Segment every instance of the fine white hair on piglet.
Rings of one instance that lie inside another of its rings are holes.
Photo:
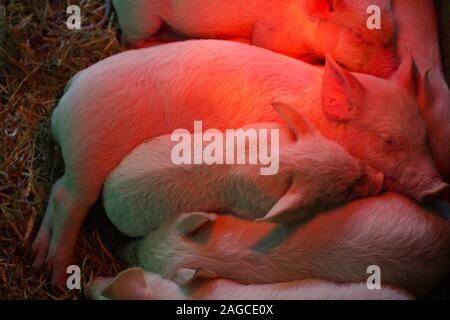
[[[267,141],[267,148],[274,144],[278,145],[279,171],[272,175],[261,175],[260,164],[174,164],[171,157],[175,142],[171,142],[171,134],[155,138],[139,146],[129,154],[108,177],[103,188],[103,201],[107,215],[121,232],[130,236],[142,236],[184,212],[192,212],[201,210],[209,212],[228,212],[249,220],[262,219],[276,221],[308,220],[317,213],[359,197],[373,195],[381,191],[383,184],[383,174],[361,163],[336,143],[323,137],[314,127],[295,110],[282,104],[274,103],[274,107],[287,124],[283,126],[273,123],[259,123],[244,127],[242,132],[251,129],[275,130],[280,131],[279,141]],[[251,136],[245,146],[245,153],[263,151],[250,149],[258,139]],[[223,155],[228,151],[224,144]],[[203,146],[210,143],[202,141]]]
[[[382,284],[405,289],[418,296],[425,294],[448,275],[450,263],[450,226],[448,222],[426,211],[409,199],[394,193],[388,193],[381,196],[361,199],[317,217],[302,226],[245,221],[230,216],[199,213],[185,214],[172,223],[166,224],[143,239],[134,241],[123,254],[129,262],[173,280],[181,270],[202,268],[220,277],[248,284],[285,282],[301,279],[319,279],[342,283],[364,282],[369,278],[368,266],[379,266]]]
[[[425,0],[410,1],[406,0],[393,0],[393,8],[398,25],[398,39],[399,55],[403,60],[412,54],[419,72],[424,75],[418,87],[421,112],[427,124],[428,135],[433,156],[440,173],[446,181],[450,181],[450,91],[444,76],[442,67],[438,33],[435,9],[433,1]]]
[[[52,115],[52,131],[61,147],[65,164],[65,174],[53,185],[46,213],[33,246],[36,265],[48,264],[53,270],[53,281],[63,284],[79,230],[90,208],[97,200],[106,178],[127,154],[147,139],[170,133],[179,128],[191,130],[195,121],[201,120],[205,129],[216,128],[221,131],[260,122],[283,122],[271,106],[271,102],[277,101],[295,108],[327,138],[336,141],[352,155],[383,173],[389,182],[388,187],[423,201],[440,193],[447,185],[443,183],[433,164],[427,145],[425,124],[419,112],[416,92],[410,88],[414,80],[411,60],[404,61],[392,79],[387,80],[364,74],[353,74],[338,65],[331,55],[327,55],[326,66],[322,69],[268,50],[231,41],[207,40],[190,40],[139,50],[131,50],[103,60],[80,72],[70,83]]]
[[[251,4],[244,0],[236,0],[229,2],[218,0],[199,1],[145,0],[126,1],[122,0],[113,0],[125,42],[130,47],[145,47],[152,36],[156,35],[164,23],[176,32],[189,38],[210,38],[240,41],[272,50],[293,57],[311,61],[324,59],[326,53],[330,51],[338,62],[353,71],[372,74],[386,78],[396,70],[398,63],[395,53],[395,22],[389,0],[301,0],[284,0],[278,1],[252,0]],[[378,17],[380,28],[370,29],[366,26],[370,16],[367,12],[373,5],[380,9]]]

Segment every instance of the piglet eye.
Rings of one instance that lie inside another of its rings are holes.
[[[393,141],[390,139],[383,139],[384,143],[388,145],[393,145]]]
[[[389,146],[393,146],[395,143],[394,139],[391,135],[383,134],[384,133],[380,134],[380,136],[385,145]]]
[[[391,47],[392,43],[392,39],[388,38],[390,39],[385,39],[382,44],[382,47],[385,49],[387,49]]]
[[[362,39],[363,37],[364,39],[364,36],[362,32],[356,31],[354,33],[355,36]]]
[[[335,7],[334,1],[330,1],[329,4],[328,10],[330,13],[334,11],[334,5]]]

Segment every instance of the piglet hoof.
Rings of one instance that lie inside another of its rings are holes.
[[[33,267],[39,270],[42,270],[45,264],[51,239],[52,229],[52,225],[51,218],[52,214],[53,206],[50,204],[41,223],[39,230],[35,239],[32,245]]]
[[[50,230],[45,229],[41,228],[36,238],[33,243],[32,248],[33,263],[33,267],[37,269],[38,270],[42,270],[47,256],[49,246],[50,236]]]
[[[54,287],[59,287],[67,289],[66,281],[67,277],[70,272],[68,268],[71,263],[72,259],[72,255],[75,243],[64,241],[59,241],[57,242],[51,243],[49,251],[47,258],[47,273],[51,275],[51,285]]]
[[[44,267],[46,269],[47,275],[51,275],[51,284],[53,288],[60,287],[61,290],[66,290],[67,267],[69,266],[72,256],[72,249],[69,244],[51,241],[51,233],[41,227],[37,237],[36,238],[32,248],[34,257],[33,266],[39,270],[43,271]]]
[[[46,270],[47,275],[50,276],[51,274],[51,282],[52,292],[56,293],[60,293],[67,289],[66,280],[66,271],[70,257],[68,259],[64,257],[60,258],[56,258],[53,253],[48,251],[50,238],[50,233],[46,233],[40,231],[33,244],[32,251],[34,259],[33,260],[33,267],[39,271],[43,271]]]

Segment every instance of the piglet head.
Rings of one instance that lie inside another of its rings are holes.
[[[375,169],[364,164],[347,152],[342,146],[331,140],[325,138],[312,124],[293,108],[281,103],[272,103],[273,108],[286,122],[294,138],[294,144],[281,147],[281,160],[284,170],[288,171],[289,179],[291,183],[286,192],[265,216],[261,220],[280,221],[306,219],[315,213],[319,212],[359,197],[374,195],[381,191],[383,184],[383,174]]]
[[[450,181],[450,95],[450,91],[442,74],[440,68],[434,68],[426,71],[420,80],[418,87],[419,101],[421,113],[427,124],[427,130],[432,154],[439,172],[445,181]]]
[[[351,154],[384,173],[387,182],[386,187],[390,190],[394,190],[410,196],[419,201],[424,201],[431,197],[439,195],[447,186],[436,171],[435,165],[431,157],[427,140],[427,132],[425,123],[420,113],[415,87],[414,62],[410,56],[405,58],[397,71],[391,79],[386,80],[364,75],[357,78],[349,72],[338,65],[331,56],[327,56],[327,63],[324,74],[322,96],[323,110],[329,121],[341,127],[340,141]]]
[[[394,43],[395,35],[395,20],[392,13],[390,0],[305,0],[304,4],[309,20],[316,21],[316,31],[308,33],[314,38],[310,40],[315,52],[323,56],[329,51],[341,65],[352,71],[376,75],[383,78],[387,78],[397,69],[399,64]]]

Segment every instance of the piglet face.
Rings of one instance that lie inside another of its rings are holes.
[[[335,1],[323,0],[309,0],[305,5],[310,17],[318,20],[316,36],[313,46],[316,52],[323,56],[328,52],[343,66],[352,71],[376,75],[383,78],[387,78],[397,69],[399,64],[394,43],[395,25],[389,0],[339,0]],[[375,21],[370,16],[379,13],[379,28],[369,28],[368,25]],[[368,8],[375,8],[376,12],[371,9],[368,14]]]
[[[339,67],[331,58],[327,58],[327,65],[325,69],[323,87],[323,107],[328,119],[342,126],[346,126],[346,137],[341,141],[352,154],[383,173],[386,179],[388,189],[408,195],[419,201],[423,201],[431,197],[439,195],[447,186],[436,171],[435,165],[431,157],[427,140],[427,130],[425,122],[419,111],[419,106],[415,88],[415,80],[413,75],[414,63],[410,57],[403,61],[399,69],[390,80],[383,80],[370,77],[368,82],[364,85],[349,72]]]
[[[419,85],[419,101],[421,113],[427,124],[427,131],[432,154],[439,172],[445,181],[450,181],[450,91],[442,75],[441,70],[437,69],[429,69],[424,74]]]
[[[311,185],[309,191],[316,195],[316,204],[328,205],[332,206],[342,204],[357,198],[370,196],[378,194],[382,190],[384,183],[384,174],[352,156],[340,145],[321,136],[318,136],[310,142],[316,146],[321,146],[320,150],[315,154],[321,158],[316,160],[317,165],[308,172],[312,174],[308,181]]]
[[[281,155],[283,171],[289,176],[290,186],[266,215],[261,220],[279,221],[296,220],[306,220],[316,213],[360,197],[375,195],[383,188],[383,174],[363,164],[337,143],[324,137],[313,125],[296,110],[284,104],[276,102],[272,104],[275,110],[285,121],[294,138],[294,142],[282,146]]]
[[[378,119],[382,121],[374,121],[372,125],[367,127],[372,129],[373,134],[366,139],[371,142],[365,148],[361,146],[359,150],[366,160],[386,175],[386,186],[388,190],[397,191],[412,197],[421,202],[440,195],[447,187],[436,169],[435,164],[431,156],[427,142],[426,127],[424,122],[415,109],[410,110],[408,104],[414,105],[413,100],[406,104],[399,101],[396,108],[383,115],[373,116],[372,119]]]

